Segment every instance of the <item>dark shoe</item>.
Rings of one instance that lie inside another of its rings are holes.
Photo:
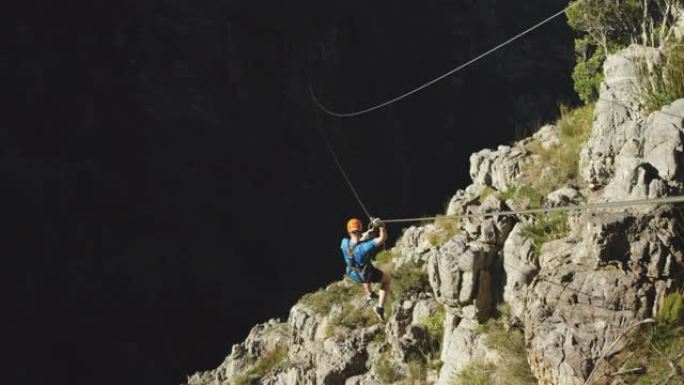
[[[376,300],[378,299],[378,297],[377,293],[373,292],[372,292],[366,297],[366,301],[368,305],[374,305]]]
[[[374,312],[381,322],[385,322],[384,313],[384,308],[377,306],[374,308]]]

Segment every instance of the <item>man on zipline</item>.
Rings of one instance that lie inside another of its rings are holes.
[[[379,246],[383,244],[387,238],[387,232],[384,223],[378,218],[372,219],[371,225],[373,230],[378,228],[378,236],[369,240],[372,230],[362,233],[363,227],[362,222],[358,219],[354,218],[347,221],[347,232],[351,238],[344,238],[341,243],[341,248],[346,264],[346,272],[349,277],[357,283],[361,283],[368,296],[367,300],[371,305],[378,296],[372,289],[372,283],[381,283],[381,288],[379,292],[378,306],[374,306],[374,311],[380,320],[384,322],[384,305],[387,293],[389,292],[390,279],[389,275],[378,269],[370,262]]]

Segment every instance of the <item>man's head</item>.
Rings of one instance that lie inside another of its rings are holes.
[[[362,223],[359,219],[355,218],[351,218],[347,223],[347,230],[350,235],[353,235],[360,236],[363,229],[363,227]]]

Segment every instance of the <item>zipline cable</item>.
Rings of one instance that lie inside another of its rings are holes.
[[[623,201],[603,202],[580,205],[572,205],[544,208],[540,208],[519,210],[497,211],[482,213],[474,213],[427,217],[408,218],[398,219],[382,219],[386,223],[394,223],[417,222],[435,220],[439,218],[447,218],[486,217],[510,215],[519,215],[556,212],[582,210],[592,210],[604,208],[621,207],[656,204],[677,203],[684,202],[684,195],[678,195],[676,196],[670,196],[662,198],[646,199],[642,199]]]
[[[312,98],[315,104],[323,111],[329,115],[336,117],[355,117],[390,105],[422,90],[451,75],[465,68],[489,55],[538,28],[566,12],[568,8],[567,7],[520,33],[500,44],[488,50],[483,53],[440,76],[421,85],[416,88],[398,96],[381,103],[358,111],[347,113],[341,113],[330,110],[321,103],[311,88],[310,89]]]
[[[319,127],[319,131],[325,143],[327,148],[333,159],[338,169],[342,175],[346,183],[350,189],[360,206],[370,221],[372,217],[368,210],[367,210],[360,197],[353,185],[350,179],[344,169],[333,147],[323,129]]]
[[[546,208],[504,212],[487,214],[484,216],[505,215],[530,214],[547,212],[602,208],[605,207],[615,207],[635,205],[653,204],[664,203],[669,203],[668,199],[675,198],[671,202],[677,202],[684,201],[684,196],[675,196],[671,197],[661,198],[651,200],[647,199],[641,200],[615,202],[599,203],[582,206],[562,206],[554,208]],[[434,220],[442,217],[422,217],[418,218],[412,218],[384,220],[385,223],[419,222],[422,221]],[[640,112],[640,110],[622,103],[613,99],[599,98],[598,101],[602,101],[620,106],[630,110]],[[671,113],[660,110],[657,110],[652,113],[658,113],[672,117],[684,119],[684,116]],[[467,215],[461,215],[461,217],[468,216],[483,216],[482,214],[471,214]],[[676,199],[682,198],[682,201]]]

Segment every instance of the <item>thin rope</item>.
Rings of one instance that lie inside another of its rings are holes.
[[[369,221],[372,217],[369,212],[366,208],[348,176],[343,167],[327,136],[323,130],[319,128],[319,131],[325,143],[327,148],[331,155],[337,167],[354,196],[367,217],[368,217]]]
[[[310,89],[312,98],[316,105],[327,114],[336,117],[352,117],[361,115],[392,104],[420,91],[457,72],[465,68],[489,55],[547,23],[559,16],[565,13],[568,8],[567,7],[531,27],[489,50],[464,63],[442,75],[421,85],[416,88],[398,96],[381,103],[358,111],[347,113],[341,113],[330,110],[322,104],[316,96],[312,89]]]
[[[604,202],[579,205],[571,205],[546,208],[542,208],[518,210],[498,211],[483,213],[474,213],[427,217],[408,218],[383,220],[384,223],[394,223],[417,222],[435,220],[439,218],[447,218],[486,217],[510,215],[519,215],[545,213],[556,212],[582,210],[592,210],[604,208],[633,206],[684,202],[684,195],[678,195],[661,198],[632,200],[624,201]]]

